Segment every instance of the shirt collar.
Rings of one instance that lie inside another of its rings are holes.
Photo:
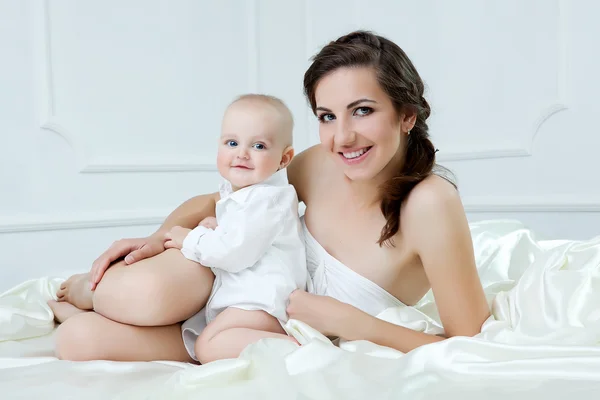
[[[245,193],[247,193],[251,187],[258,185],[265,186],[278,186],[282,187],[288,185],[287,169],[285,168],[278,171],[265,180],[255,185],[240,189],[234,193],[231,183],[224,178],[219,187],[219,191],[221,200],[231,197],[234,199],[241,201],[246,198]]]

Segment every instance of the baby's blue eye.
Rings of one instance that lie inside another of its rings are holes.
[[[237,142],[233,140],[231,140],[227,142],[227,145],[230,147],[235,147],[237,146]]]
[[[254,145],[254,148],[258,150],[264,150],[266,148],[264,144],[260,143],[258,143]]]

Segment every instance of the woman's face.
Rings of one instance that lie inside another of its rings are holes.
[[[375,72],[372,68],[364,67],[360,68],[340,68],[320,79],[315,91],[316,111],[320,124],[319,133],[322,146],[332,155],[350,180],[369,180],[388,170],[395,171],[401,162],[405,143],[406,131],[402,132],[402,116],[398,115],[391,100],[377,82]]]

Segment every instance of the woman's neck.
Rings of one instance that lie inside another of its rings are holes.
[[[365,181],[353,181],[344,176],[345,185],[347,189],[346,194],[349,205],[352,205],[352,208],[356,208],[359,210],[367,209],[379,204],[381,197],[379,184],[375,180]]]

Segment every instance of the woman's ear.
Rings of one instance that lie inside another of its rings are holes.
[[[292,146],[287,146],[283,152],[282,157],[280,162],[280,166],[279,168],[280,170],[286,168],[292,160],[294,156],[294,150]]]
[[[400,117],[401,132],[409,132],[412,130],[416,123],[417,117],[417,113],[412,110],[407,110],[401,114]]]

